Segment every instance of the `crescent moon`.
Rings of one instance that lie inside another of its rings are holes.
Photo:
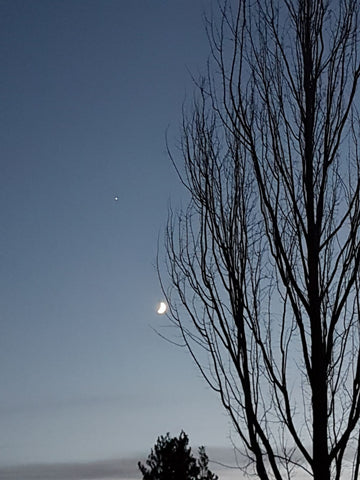
[[[165,302],[160,302],[157,310],[157,313],[161,315],[165,313],[167,309],[167,306]]]

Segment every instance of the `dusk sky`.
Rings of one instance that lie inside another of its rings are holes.
[[[167,432],[177,436],[184,428],[194,449],[205,444],[216,459],[223,459],[222,448],[231,448],[229,423],[215,394],[207,388],[185,350],[178,349],[157,336],[153,329],[173,335],[164,316],[156,315],[155,307],[162,298],[155,267],[157,243],[165,226],[169,201],[177,206],[184,194],[166,152],[165,133],[168,128],[170,145],[176,148],[183,101],[192,96],[193,87],[189,71],[195,75],[204,70],[209,50],[202,16],[211,6],[211,0],[0,0],[1,88],[1,164],[0,207],[1,211],[0,340],[0,479],[114,479],[141,478],[135,463],[148,454],[158,436]]]

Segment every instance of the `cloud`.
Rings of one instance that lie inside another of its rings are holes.
[[[146,455],[138,457],[133,457],[85,462],[34,464],[0,467],[0,480],[111,480],[141,480],[141,474],[137,467],[138,460],[145,461]],[[210,458],[209,468],[218,475],[220,480],[244,480],[245,478],[238,466],[244,459],[240,454],[235,455],[234,448],[220,447],[206,447],[206,451]],[[297,480],[303,480],[309,477],[300,471],[293,478]],[[193,452],[196,453],[197,449],[193,447]]]
[[[0,480],[13,480],[21,478],[23,480],[125,480],[140,479],[141,475],[138,469],[137,464],[138,459],[132,458],[126,458],[124,459],[116,459],[78,463],[31,464],[5,467],[0,467]]]
[[[117,459],[102,460],[90,462],[50,463],[45,463],[0,467],[0,480],[15,480],[19,479],[26,480],[141,480],[141,474],[138,468],[137,464],[139,460],[144,461],[147,455],[141,457],[132,457]],[[234,453],[233,449],[229,448],[222,448],[210,447],[207,451],[211,460],[210,465],[211,470],[218,474],[221,480],[234,479],[240,480],[242,477],[239,470],[235,468]],[[224,464],[233,467],[231,468],[223,468]],[[198,449],[194,448],[194,453]]]

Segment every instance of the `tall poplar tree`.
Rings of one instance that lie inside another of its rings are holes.
[[[172,160],[190,197],[188,208],[181,211],[171,210],[165,235],[166,269],[159,268],[161,283],[169,305],[169,316],[182,334],[183,341],[207,382],[218,393],[239,437],[239,446],[248,459],[245,469],[262,480],[296,478],[296,472],[316,480],[348,478],[358,479],[360,456],[360,196],[359,0],[236,0],[219,3],[220,18],[207,19],[207,31],[211,49],[207,75],[197,81],[197,91],[191,109],[184,109],[181,142],[181,160],[171,151]]]

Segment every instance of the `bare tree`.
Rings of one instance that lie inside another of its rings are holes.
[[[170,211],[165,239],[166,273],[160,273],[162,287],[169,305],[169,316],[181,332],[183,341],[208,383],[219,394],[241,440],[242,448],[250,462],[243,468],[263,479],[293,478],[297,472],[317,480],[358,478],[360,457],[360,230],[360,134],[358,82],[360,71],[358,52],[359,0],[238,0],[219,4],[220,21],[207,20],[207,30],[211,51],[207,76],[197,82],[197,93],[190,112],[183,115],[181,150],[184,168],[171,156],[190,197],[188,208],[182,211]]]

